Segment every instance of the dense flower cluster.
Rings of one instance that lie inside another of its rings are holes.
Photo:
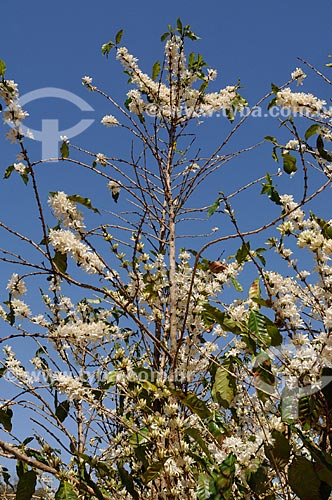
[[[55,250],[63,254],[71,254],[76,263],[89,273],[93,274],[100,273],[104,270],[105,266],[99,256],[88,248],[86,244],[82,243],[78,237],[71,231],[61,229],[59,230],[51,230],[49,236],[49,241]]]
[[[77,210],[76,204],[70,200],[68,196],[63,192],[56,192],[51,195],[49,199],[49,204],[52,210],[54,215],[65,227],[72,228],[77,230],[81,230],[85,227],[83,221],[82,223],[83,216],[81,212]]]
[[[292,113],[297,113],[311,115],[315,115],[320,113],[325,105],[326,105],[326,101],[318,99],[318,98],[311,94],[303,93],[304,92],[298,93],[292,92],[291,88],[285,88],[277,93],[276,105],[285,108],[290,109]]]
[[[10,292],[13,297],[16,298],[19,296],[22,296],[26,294],[27,290],[24,280],[20,278],[18,274],[17,273],[13,273],[7,285],[7,288]]]
[[[19,103],[19,96],[18,85],[12,80],[3,80],[0,84],[0,96],[4,101],[6,105],[6,108],[2,114],[4,122],[10,126],[10,130],[7,132],[6,136],[11,142],[15,142],[23,137],[23,133],[21,125],[24,118],[28,116],[28,112],[24,111]],[[32,137],[32,133],[28,131],[27,134],[28,136]]]
[[[133,89],[128,92],[128,107],[131,112],[138,115],[145,113],[166,120],[173,118],[182,121],[186,121],[191,118],[198,118],[202,116],[209,116],[221,110],[229,111],[234,108],[241,109],[246,105],[246,101],[240,97],[235,86],[228,86],[218,92],[209,93],[192,87],[202,75],[196,68],[186,64],[182,40],[174,36],[166,42],[165,51],[168,73],[168,85],[160,81],[155,81],[139,68],[137,59],[129,53],[127,48],[121,46],[117,51],[117,57],[125,69],[130,74],[132,83],[136,85],[137,89]],[[207,83],[216,78],[216,70],[209,69],[207,73],[203,78]]]
[[[303,80],[305,79],[307,75],[305,74],[301,68],[296,68],[291,74],[291,76],[292,80],[296,80],[297,81],[297,85],[301,85],[303,84]]]

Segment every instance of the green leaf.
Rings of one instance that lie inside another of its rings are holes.
[[[196,442],[200,447],[205,454],[210,458],[211,456],[207,445],[201,434],[200,430],[196,428],[192,427],[190,427],[185,430],[185,435],[187,435],[194,439]]]
[[[289,483],[294,493],[298,496],[300,500],[322,500],[320,493],[321,482],[315,471],[312,463],[308,459],[303,456],[296,456],[293,460],[288,471],[288,477]]]
[[[215,489],[213,483],[213,479],[209,476],[206,474],[202,473],[198,475],[197,488],[197,500],[210,500],[215,492]]]
[[[173,394],[180,400],[182,404],[188,407],[192,412],[196,414],[202,419],[210,417],[211,413],[206,404],[206,403],[197,397],[196,394],[189,392],[186,394],[179,390],[171,389],[172,394]]]
[[[265,179],[266,177],[266,182],[261,184],[262,186],[261,194],[267,194],[270,199],[276,204],[278,205],[282,205],[281,199],[279,194],[272,182],[272,177],[268,174],[266,174]]]
[[[274,144],[274,145],[278,145],[277,139],[275,137],[271,136],[265,136],[264,138],[265,140],[270,142]]]
[[[247,242],[242,245],[242,246],[237,252],[235,256],[237,262],[240,264],[246,261],[247,257],[249,256],[250,248],[250,244],[251,243]]]
[[[332,368],[326,366],[322,368],[321,377],[322,375],[323,380],[330,381],[327,383],[322,384],[322,387],[321,392],[323,393],[328,410],[330,411],[332,407]]]
[[[24,462],[20,460],[18,460],[16,464],[16,473],[18,478],[21,478],[27,471],[28,473],[28,467],[30,466]]]
[[[316,134],[320,132],[321,128],[321,125],[317,124],[313,124],[306,130],[305,135],[305,139],[308,140],[311,136]]]
[[[161,42],[165,41],[170,35],[170,33],[168,32],[166,32],[162,34],[161,37]]]
[[[20,478],[17,485],[16,496],[16,500],[31,500],[35,491],[36,484],[37,480],[37,474],[33,469],[24,473]]]
[[[5,171],[4,175],[4,179],[8,179],[11,175],[12,173],[15,169],[14,165],[10,165]],[[20,176],[25,184],[26,186],[27,184],[29,179],[28,178],[28,170],[24,171],[26,172],[20,174]]]
[[[15,169],[14,165],[10,165],[5,171],[4,175],[4,179],[8,179],[11,175],[12,173]]]
[[[259,312],[255,310],[251,310],[249,314],[248,327],[250,331],[254,334],[254,340],[260,342],[265,347],[271,345],[271,340],[268,334],[265,320],[265,316]]]
[[[26,172],[21,174],[20,175],[20,176],[26,186],[28,183],[29,178],[27,173]]]
[[[12,421],[13,412],[10,408],[6,407],[4,407],[0,409],[0,422],[3,426],[3,427],[6,431],[11,432],[12,428],[12,424],[11,419]]]
[[[61,147],[60,146],[60,151],[62,159],[65,159],[69,157],[69,149],[68,145],[66,141],[63,141]]]
[[[112,189],[111,193],[112,199],[113,199],[116,204],[119,198],[120,191],[113,191]]]
[[[22,443],[23,446],[25,446],[34,440],[34,437],[27,437],[27,439],[26,437]]]
[[[324,147],[324,142],[320,134],[317,138],[317,142],[316,143],[318,151],[321,157],[325,160],[331,162],[332,160],[332,155],[325,150]]]
[[[302,438],[303,443],[310,452],[311,456],[316,462],[315,466],[315,470],[320,479],[325,482],[330,486],[332,486],[332,458],[330,454],[323,451],[313,442],[309,438],[303,434],[301,430],[296,427],[292,429]]]
[[[253,473],[251,473],[249,478],[248,483],[250,487],[255,493],[255,494],[259,496],[261,495],[262,498],[266,498],[266,492],[268,488],[269,482],[267,471],[268,470],[264,467],[260,467]]]
[[[242,325],[238,322],[230,318],[226,313],[221,311],[217,308],[209,304],[205,304],[203,309],[202,316],[204,320],[209,325],[214,323],[218,323],[225,331],[240,335],[246,331]]]
[[[108,387],[108,388],[116,385],[117,377],[118,373],[115,369],[114,371],[109,372],[106,377],[106,383]]]
[[[152,70],[152,80],[156,80],[158,78],[160,71],[161,66],[159,61],[158,61],[154,63]]]
[[[321,229],[322,234],[325,239],[332,239],[332,225],[327,221],[314,215],[315,214],[311,213],[311,218],[316,221],[319,226]]]
[[[276,101],[277,99],[275,96],[270,102],[268,105],[267,109],[269,110],[275,106],[276,105]]]
[[[255,377],[254,385],[256,389],[259,399],[265,402],[271,395],[274,391],[275,383],[275,377],[272,371],[272,366],[271,361],[267,353],[263,351],[261,351],[256,358],[257,359],[253,358],[253,366],[252,371]]]
[[[275,162],[279,162],[279,158],[277,154],[277,147],[275,146],[272,151],[272,154],[271,155],[273,159]]]
[[[239,292],[243,292],[243,288],[242,286],[235,278],[231,278],[232,285],[234,286],[235,290]]]
[[[265,323],[268,335],[269,335],[270,339],[270,345],[273,346],[279,346],[282,344],[283,338],[279,330],[279,329],[275,323],[265,316]],[[262,305],[267,306],[267,305],[263,303]]]
[[[260,278],[256,278],[249,288],[248,298],[251,299],[260,299],[261,297],[260,282]]]
[[[60,483],[59,487],[55,495],[55,499],[53,500],[78,500],[78,496],[74,489],[74,487],[68,482],[64,480],[63,479]]]
[[[179,19],[178,17],[177,22],[177,28],[180,33],[182,33],[183,27],[180,17]]]
[[[280,90],[280,88],[273,83],[271,83],[271,89],[274,94],[277,94]]]
[[[155,479],[158,477],[167,459],[168,458],[164,458],[164,459],[149,466],[145,472],[142,476],[142,481],[146,484]]]
[[[52,259],[53,264],[54,264],[59,272],[65,274],[67,269],[67,254],[59,252],[60,251],[55,251],[55,255]]]
[[[232,402],[235,396],[236,392],[236,387],[235,378],[230,372],[232,368],[232,364],[228,361],[224,361],[223,366],[219,366],[216,371],[214,379],[214,383],[212,387],[212,396],[215,402],[217,402],[223,406],[223,407],[228,408]]]
[[[119,464],[118,467],[120,478],[123,485],[134,500],[139,500],[139,496],[135,488],[134,482],[130,474],[123,466]]]
[[[70,406],[70,404],[68,400],[64,400],[63,402],[59,403],[57,407],[56,406],[55,414],[58,419],[62,422],[67,418],[69,412]]]
[[[276,469],[284,469],[288,463],[290,458],[291,446],[288,439],[286,438],[284,434],[274,429],[272,432],[273,441],[273,445],[265,445],[265,453],[270,462],[272,467]]]
[[[96,213],[100,214],[99,210],[98,209],[93,207],[90,199],[85,197],[80,196],[80,195],[75,194],[73,195],[69,195],[68,198],[70,201],[81,204],[82,205]]]
[[[11,296],[10,295],[10,300],[5,302],[5,305],[7,305],[9,309],[9,311],[7,314],[6,318],[10,325],[13,326],[15,322],[15,311],[12,304],[11,300]]]
[[[4,79],[6,70],[6,65],[4,61],[0,59],[0,76],[1,76],[3,80]]]
[[[202,93],[200,94],[204,93],[208,86],[208,82],[206,81],[205,81],[200,85],[199,89],[199,93]],[[231,122],[234,118],[232,114],[232,118],[231,116],[232,119]]]
[[[129,99],[128,97],[124,103],[124,105],[129,111],[129,106],[132,101],[132,98],[129,97]]]
[[[217,198],[214,203],[210,206],[207,212],[208,216],[209,217],[213,215],[219,208],[220,206],[221,198]]]
[[[115,37],[115,42],[117,46],[121,41],[124,30],[122,29],[118,31]]]
[[[220,467],[220,475],[213,474],[215,479],[216,491],[222,493],[220,500],[231,500],[232,496],[232,486],[234,481],[235,473],[235,469],[236,457],[232,452],[222,463]]]
[[[297,171],[296,158],[289,153],[286,153],[282,155],[283,161],[283,167],[284,171],[288,174],[291,174]]]
[[[109,41],[109,42],[102,45],[102,55],[108,57],[109,53],[114,46],[115,45],[113,41]]]
[[[145,427],[134,433],[129,437],[129,441],[130,445],[134,447],[141,446],[148,443],[149,429]]]
[[[225,436],[229,434],[227,430],[224,425],[224,422],[220,420],[222,419],[218,415],[215,415],[209,419],[208,426],[209,431],[214,437],[214,438],[220,442]]]

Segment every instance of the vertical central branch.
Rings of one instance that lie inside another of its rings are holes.
[[[170,383],[173,385],[175,381],[174,375],[175,371],[175,358],[177,350],[177,313],[176,284],[176,253],[175,230],[175,219],[174,200],[172,188],[172,166],[174,154],[174,127],[171,127],[169,145],[165,182],[166,186],[165,195],[168,208],[169,221],[169,281],[170,285],[169,306],[169,343],[171,363],[170,378]]]

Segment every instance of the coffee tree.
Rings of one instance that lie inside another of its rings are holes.
[[[11,126],[7,136],[18,148],[16,162],[5,168],[3,183],[25,182],[37,217],[22,231],[7,222],[5,211],[0,222],[2,232],[1,265],[4,276],[10,267],[10,279],[2,284],[1,330],[2,334],[0,436],[3,484],[18,500],[32,499],[38,487],[46,499],[154,499],[328,499],[332,488],[331,429],[332,223],[321,210],[326,191],[331,188],[332,156],[326,145],[331,138],[331,114],[324,101],[309,93],[291,91],[291,85],[301,84],[306,74],[297,67],[286,84],[273,86],[255,106],[247,107],[239,82],[211,92],[217,74],[198,53],[185,51],[199,40],[193,30],[179,20],[162,35],[164,57],[153,65],[150,75],[143,72],[134,56],[121,43],[122,31],[102,47],[103,56],[115,54],[130,82],[125,102],[122,106],[86,76],[81,81],[88,91],[105,99],[107,113],[100,122],[112,132],[122,132],[128,154],[115,158],[109,145],[103,153],[77,146],[63,136],[58,160],[63,168],[79,167],[90,181],[84,193],[45,190],[40,177],[45,164],[54,169],[60,164],[30,158],[21,124],[27,115],[20,105],[17,83],[7,77],[5,62],[1,62],[0,94],[4,102],[3,119]],[[262,144],[247,144],[230,152],[230,144],[255,113],[262,109],[287,111],[277,134],[264,137],[273,150],[269,173],[264,169],[243,182],[236,161],[254,153],[257,162]],[[197,124],[218,113],[232,124],[211,153],[200,143]],[[248,227],[243,227],[242,218],[249,205],[265,207]],[[94,199],[89,191],[95,185],[107,187],[111,195]],[[303,63],[330,86],[331,81],[308,63]],[[211,228],[215,220],[221,229]]]

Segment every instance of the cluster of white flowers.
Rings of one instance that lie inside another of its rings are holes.
[[[88,76],[84,76],[83,78],[82,76],[82,85],[86,87],[88,90],[93,91],[95,90],[95,88],[92,84],[92,78]]]
[[[183,41],[180,38],[172,37],[165,43],[165,51],[168,73],[169,71],[169,76],[179,74],[185,74],[188,78],[190,75],[186,68],[186,60],[185,58]]]
[[[291,76],[292,80],[296,80],[297,81],[297,85],[301,85],[303,84],[303,80],[305,79],[307,75],[305,74],[301,68],[296,68],[291,74]]]
[[[277,92],[276,105],[278,106],[289,109],[294,113],[306,114],[311,115],[315,115],[320,113],[325,105],[326,105],[326,101],[319,99],[312,94],[303,93],[296,93],[292,92],[290,88],[286,88]]]
[[[73,342],[97,342],[101,340],[106,340],[109,336],[111,332],[114,333],[118,331],[118,327],[109,325],[103,321],[84,322],[84,321],[76,319],[75,321],[67,322],[59,326],[54,330],[52,330],[52,338],[58,338]]]
[[[11,301],[11,306],[14,312],[15,316],[20,316],[26,318],[27,318],[31,315],[31,311],[29,306],[23,301],[17,298],[13,298]]]
[[[285,149],[288,150],[298,150],[299,148],[299,141],[295,139],[293,139],[289,141],[288,142],[285,146]]]
[[[168,120],[172,118],[182,121],[203,116],[209,116],[220,110],[231,110],[234,106],[240,109],[247,103],[243,100],[238,99],[237,88],[233,86],[228,86],[218,92],[206,93],[193,88],[193,84],[198,78],[197,70],[187,68],[181,38],[173,37],[165,44],[165,50],[168,73],[168,79],[169,87],[160,81],[155,81],[146,74],[141,71],[137,63],[137,59],[128,52],[127,48],[123,47],[118,48],[116,57],[130,74],[132,83],[136,85],[138,89],[133,89],[128,92],[128,107],[131,112],[138,115],[146,114]],[[215,70],[209,69],[205,78],[206,82],[215,79],[217,75]],[[142,97],[147,95],[147,101]]]
[[[0,97],[4,100],[6,107],[2,114],[4,122],[8,124],[12,128],[7,132],[6,136],[11,142],[15,142],[19,139],[23,137],[23,131],[21,125],[24,118],[28,116],[28,112],[24,111],[19,103],[19,97],[18,86],[14,81],[10,80],[4,80],[0,82]],[[32,138],[32,135],[30,131],[27,131],[26,135]]]
[[[83,216],[81,212],[77,208],[75,203],[69,199],[69,198],[64,192],[61,191],[51,194],[48,201],[54,215],[58,220],[62,222],[64,226],[78,230],[81,230],[85,228],[83,221]]]
[[[106,166],[107,162],[107,160],[106,156],[102,153],[97,153],[96,158],[96,162],[100,163],[100,165],[105,166]]]
[[[27,290],[25,283],[19,276],[17,273],[13,273],[7,285],[7,289],[11,292],[12,297],[16,298],[20,296],[22,296],[26,294]]]
[[[78,400],[80,401],[85,400],[89,400],[93,399],[91,392],[88,388],[84,386],[82,382],[79,378],[68,375],[58,372],[54,372],[51,377],[57,389],[60,393],[64,393],[69,401]]]
[[[245,440],[240,438],[242,437],[232,436],[226,437],[223,443],[223,449],[225,453],[225,459],[228,454],[232,452],[236,455],[238,463],[247,468],[253,465],[252,472],[254,472],[257,467],[259,463],[259,461],[255,468],[255,460],[259,455],[263,457],[262,445],[263,441],[261,436],[256,435],[254,440]]]
[[[108,188],[111,192],[113,196],[115,196],[119,194],[121,189],[119,182],[112,180],[108,182],[107,186]]]
[[[112,115],[106,115],[102,118],[101,122],[104,126],[109,127],[113,126],[117,126],[119,125],[119,121]]]
[[[314,251],[320,249],[323,245],[325,241],[324,236],[319,232],[311,229],[307,229],[303,231],[298,235],[297,243],[300,248],[308,247],[310,250]]]
[[[292,229],[298,228],[301,224],[303,220],[304,216],[304,212],[299,207],[298,203],[295,202],[292,195],[286,194],[280,195],[280,200],[282,204],[285,215],[288,220],[292,222]]]
[[[277,315],[279,317],[289,322],[290,328],[297,329],[303,326],[303,321],[301,315],[301,311],[298,306],[299,298],[301,295],[301,290],[294,279],[290,277],[285,277],[276,272],[268,271],[265,274],[269,293],[273,299],[273,308]]]
[[[75,234],[68,230],[55,230],[51,229],[49,236],[49,240],[54,249],[61,253],[66,254],[70,253],[77,264],[83,268],[87,272],[91,274],[96,274],[100,273],[105,269],[105,265],[97,254],[93,252],[83,243],[79,239]]]
[[[27,167],[21,162],[17,163],[14,163],[13,165],[15,170],[21,174],[25,174],[27,171]]]
[[[13,351],[11,346],[7,345],[3,349],[5,356],[5,365],[9,373],[15,378],[18,383],[22,384],[26,384],[30,382],[29,374],[24,368],[16,357],[16,355]],[[8,379],[8,373],[7,376]]]

